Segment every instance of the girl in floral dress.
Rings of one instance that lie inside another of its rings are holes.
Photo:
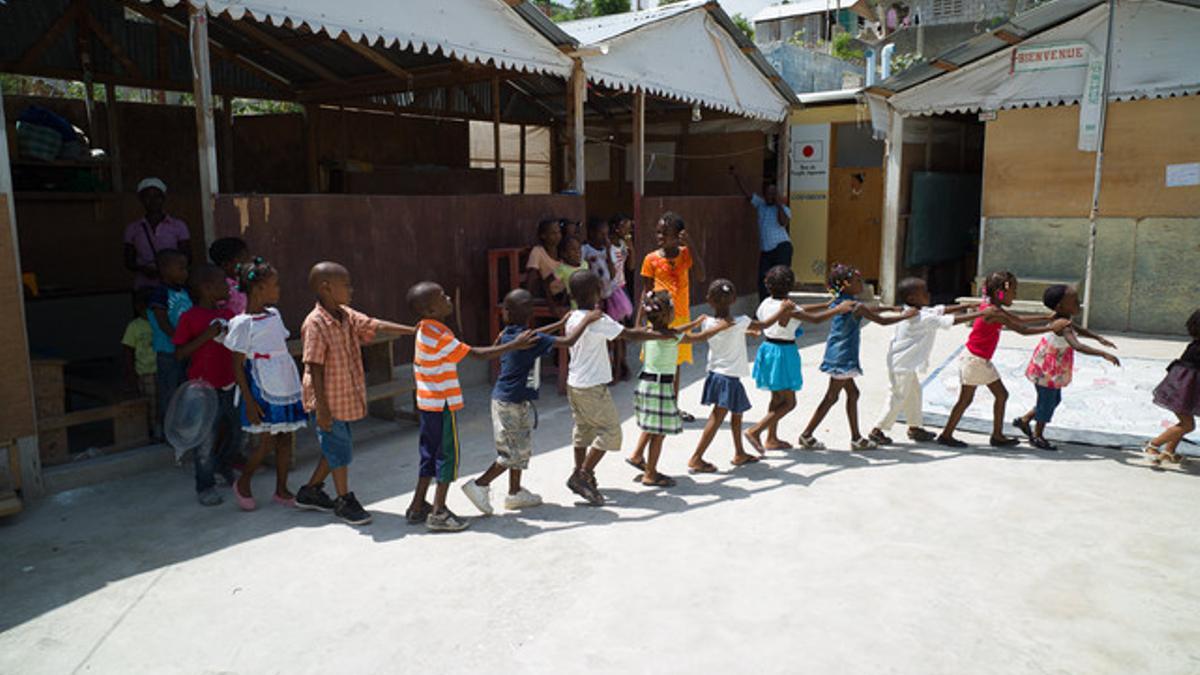
[[[1026,371],[1026,377],[1034,384],[1037,391],[1037,402],[1035,407],[1024,415],[1013,420],[1013,424],[1025,434],[1034,447],[1044,450],[1056,450],[1055,446],[1045,439],[1044,430],[1061,400],[1061,392],[1072,380],[1075,351],[1101,357],[1119,367],[1119,360],[1112,354],[1086,346],[1080,342],[1079,337],[1091,338],[1108,347],[1116,347],[1112,342],[1081,327],[1069,325],[1059,330],[1046,334],[1036,348]],[[1071,319],[1081,309],[1076,288],[1064,285],[1052,285],[1045,290],[1043,299],[1045,306],[1054,312],[1054,319]],[[1035,421],[1036,425],[1031,428],[1030,421]]]

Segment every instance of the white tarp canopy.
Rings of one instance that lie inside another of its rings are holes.
[[[1200,93],[1200,9],[1152,0],[1120,0],[1116,6],[1115,36],[1109,100],[1128,100]],[[1086,67],[1075,67],[1011,72],[1014,48],[1008,48],[887,98],[889,106],[905,115],[919,115],[1048,106],[1078,103],[1084,91]],[[1093,57],[1102,58],[1106,38],[1107,5],[1100,5],[1078,17],[1019,43],[1020,48],[1085,41]]]
[[[675,4],[656,9],[564,23],[560,27],[580,41],[584,68],[591,81],[622,91],[643,90],[647,93],[753,118],[782,122],[788,114],[790,102],[722,25],[712,15],[703,1]],[[594,47],[607,46],[607,54]]]
[[[381,40],[384,46],[432,53],[438,51],[448,58],[492,64],[498,68],[535,72],[570,77],[572,60],[505,3],[497,0],[187,0],[195,7],[206,7],[213,14],[227,13],[236,21],[248,13],[257,21],[269,21],[278,27],[288,20],[295,25],[305,25],[314,32],[324,31],[334,39],[344,32],[357,41],[365,36],[373,44]],[[163,0],[167,6],[174,6],[185,0]]]

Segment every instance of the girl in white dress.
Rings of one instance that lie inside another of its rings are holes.
[[[307,416],[303,408],[300,376],[286,343],[289,333],[275,307],[279,300],[280,292],[277,271],[259,257],[242,269],[241,287],[247,298],[247,311],[231,319],[224,345],[233,353],[235,374],[240,394],[240,407],[243,430],[257,436],[259,442],[233,489],[240,508],[249,511],[256,507],[251,491],[251,478],[268,453],[275,452],[276,485],[273,501],[285,506],[294,507],[294,496],[287,488],[287,476],[291,461],[292,433],[307,424]]]

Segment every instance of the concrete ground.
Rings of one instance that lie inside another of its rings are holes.
[[[186,469],[167,469],[54,495],[0,528],[0,673],[276,673],[507,672],[1200,673],[1200,586],[1190,575],[1200,567],[1200,537],[1194,529],[1200,485],[1191,471],[1153,471],[1130,451],[1066,446],[1060,453],[994,452],[979,446],[960,452],[907,444],[868,453],[850,453],[844,414],[835,411],[821,428],[830,451],[777,453],[768,461],[731,471],[728,431],[710,452],[723,473],[688,477],[683,466],[699,434],[699,423],[667,442],[663,467],[680,485],[664,491],[636,486],[620,456],[610,456],[598,469],[599,484],[612,503],[604,508],[581,507],[563,485],[571,466],[569,410],[549,386],[543,397],[535,458],[525,482],[548,502],[538,509],[474,519],[465,533],[434,536],[402,519],[416,475],[416,430],[406,427],[358,445],[351,486],[376,517],[373,525],[355,529],[321,515],[265,505],[252,514],[238,512],[231,499],[216,509],[196,505]],[[481,471],[492,459],[486,389],[474,388],[462,424],[466,476]],[[865,328],[862,417],[870,424],[887,390],[882,361],[890,329]],[[820,331],[805,336],[805,388],[799,410],[784,422],[793,441],[826,385],[816,369],[822,351]],[[1180,342],[1120,337],[1121,354],[1169,358],[1180,352]],[[627,451],[636,435],[629,384],[613,389],[624,418]],[[700,414],[701,370],[689,371],[683,407]],[[965,339],[965,328],[941,337],[935,365]],[[456,485],[450,506],[464,516],[475,513]],[[293,472],[293,488],[308,474],[311,459]],[[268,495],[272,478],[260,475],[255,494]],[[757,412],[767,397],[753,390]]]

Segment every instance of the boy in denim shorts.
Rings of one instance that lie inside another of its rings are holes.
[[[332,512],[343,521],[355,525],[370,523],[371,518],[348,488],[348,468],[352,458],[352,439],[350,423],[366,417],[367,410],[365,378],[360,346],[370,343],[377,335],[414,335],[415,328],[369,317],[349,307],[353,292],[349,271],[343,266],[333,262],[319,262],[309,272],[309,285],[317,297],[317,303],[302,324],[304,373],[302,381],[304,409],[315,416],[315,428],[321,448],[322,456],[309,481],[297,491],[296,508]],[[332,473],[337,496],[333,501],[323,490],[323,482]]]
[[[545,327],[536,336],[534,346],[525,350],[508,352],[501,357],[500,372],[492,392],[491,413],[498,459],[479,478],[465,482],[461,488],[470,501],[485,515],[492,515],[493,509],[490,500],[490,483],[505,471],[509,471],[509,489],[504,506],[509,510],[538,506],[542,503],[542,498],[521,486],[521,473],[526,470],[533,451],[532,432],[535,426],[534,402],[538,397],[539,379],[538,360],[557,347],[573,347],[587,326],[601,318],[601,310],[593,309],[569,336],[561,337],[547,335],[561,329],[567,318]],[[507,344],[527,330],[533,313],[533,296],[525,289],[515,289],[507,294],[503,301],[502,312],[505,327],[497,339],[497,345]]]

